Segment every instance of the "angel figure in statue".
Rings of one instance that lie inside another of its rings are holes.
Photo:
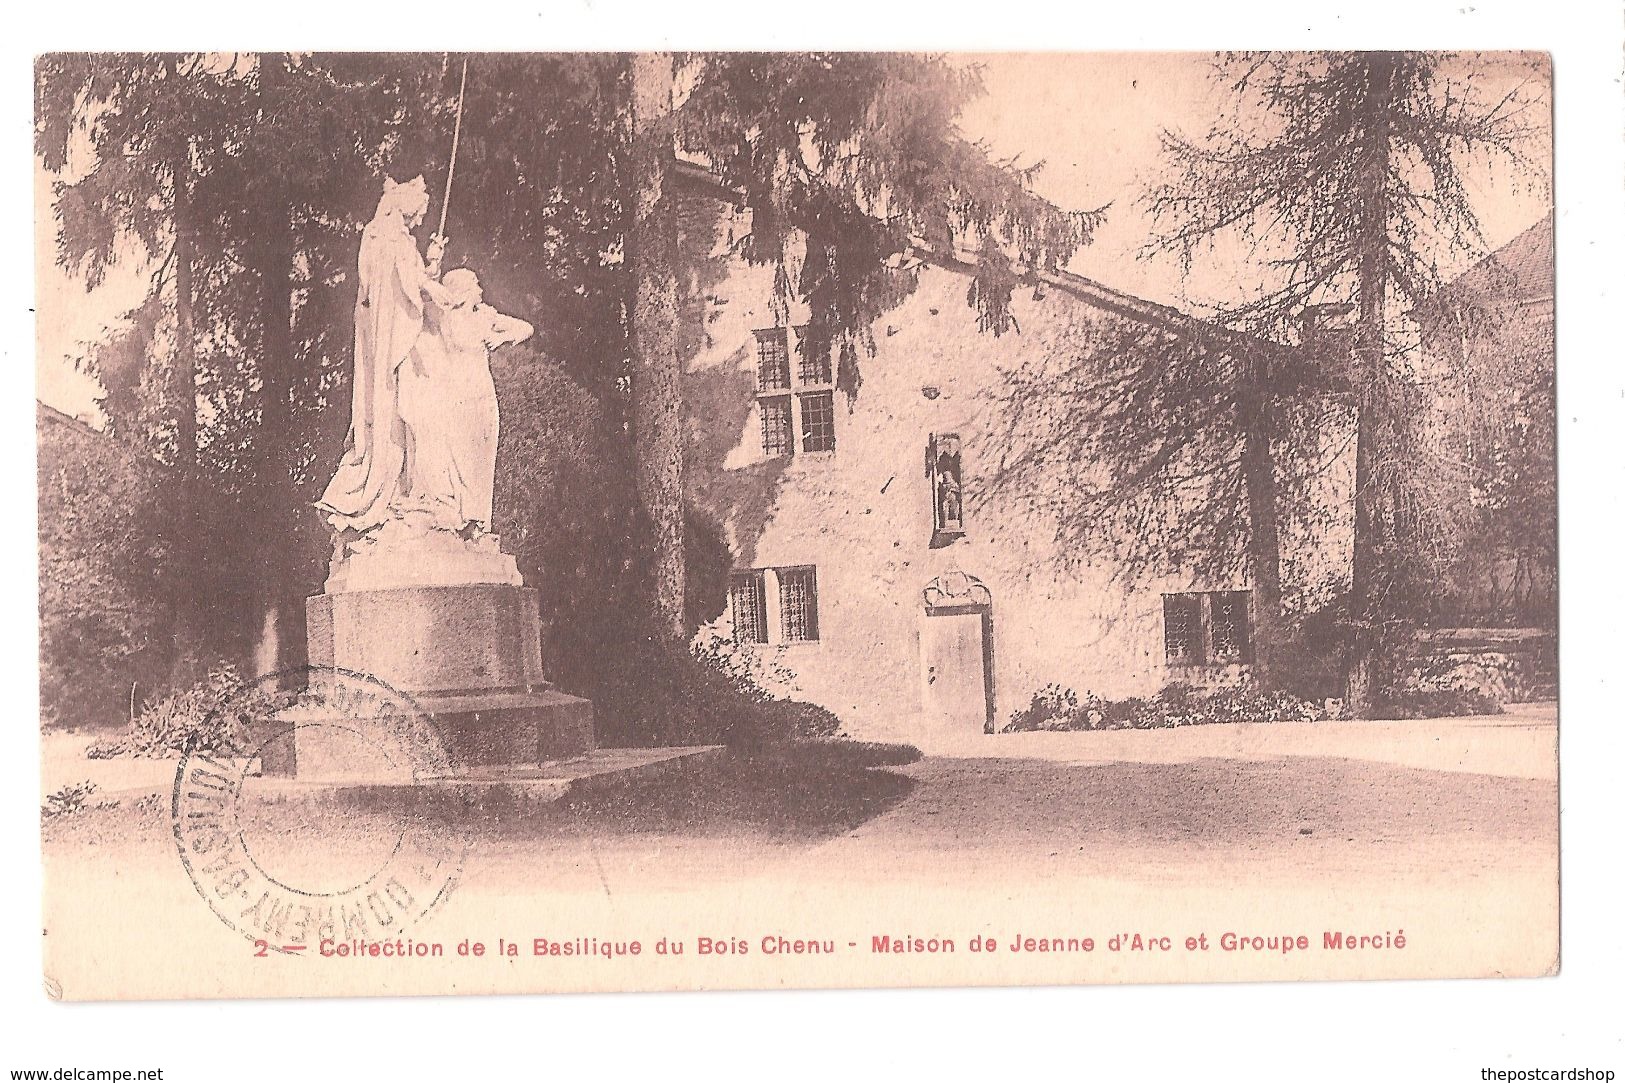
[[[430,301],[426,328],[401,371],[399,387],[400,410],[409,438],[408,508],[428,514],[432,528],[457,531],[470,541],[490,531],[499,416],[489,359],[491,349],[529,339],[534,329],[527,321],[502,314],[484,302],[482,287],[473,271],[460,267],[444,275],[440,296]]]

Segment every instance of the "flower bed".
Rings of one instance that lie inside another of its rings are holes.
[[[1339,701],[1317,703],[1286,692],[1231,688],[1200,692],[1182,684],[1170,684],[1154,696],[1109,701],[1086,692],[1081,698],[1070,688],[1052,684],[1035,693],[1029,706],[1014,712],[1002,732],[1151,729],[1238,722],[1313,722],[1342,716]]]

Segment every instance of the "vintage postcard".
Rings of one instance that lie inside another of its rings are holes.
[[[1539,976],[1559,969],[1557,591],[1551,65],[1545,53],[218,53],[48,53],[34,62],[44,981],[62,1000]]]

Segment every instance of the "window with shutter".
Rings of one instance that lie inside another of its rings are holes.
[[[733,573],[730,579],[730,595],[735,640],[739,642],[764,643],[768,642],[767,627],[767,616],[764,575],[759,571]]]
[[[1165,659],[1169,667],[1221,666],[1252,663],[1253,658],[1253,639],[1250,607],[1251,591],[1230,591],[1172,593],[1163,595]]]
[[[789,395],[764,397],[759,400],[762,426],[762,437],[764,454],[770,457],[793,455],[795,449],[791,421],[791,404]]]
[[[816,570],[811,566],[778,569],[782,637],[787,642],[817,641],[819,637]]]
[[[1197,666],[1205,663],[1204,638],[1202,624],[1202,598],[1200,594],[1167,594],[1163,595],[1165,652],[1166,661],[1169,666]]]
[[[756,330],[758,361],[758,392],[789,391],[791,385],[787,333],[784,327]]]
[[[1212,657],[1215,664],[1245,663],[1252,661],[1252,649],[1248,591],[1228,592],[1216,592],[1209,595],[1209,617]]]

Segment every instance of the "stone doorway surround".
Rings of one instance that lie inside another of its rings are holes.
[[[921,708],[925,727],[933,733],[991,733],[995,718],[992,593],[978,578],[956,570],[938,576],[924,589],[920,633]]]

